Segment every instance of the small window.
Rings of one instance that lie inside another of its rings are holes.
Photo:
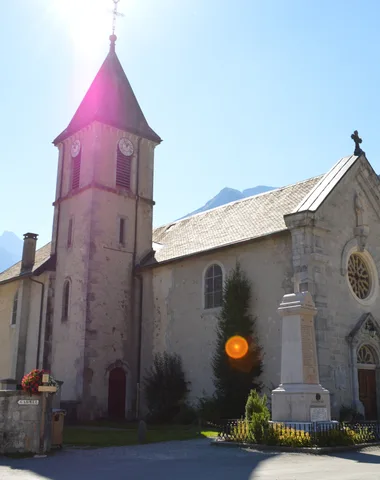
[[[125,220],[124,218],[120,218],[119,221],[119,244],[124,245],[125,243]]]
[[[72,158],[72,190],[78,189],[80,184],[80,179],[81,159],[81,150],[77,155],[77,156]]]
[[[13,303],[12,314],[11,325],[16,325],[17,320],[18,304],[18,298],[19,292],[17,291],[14,296]]]
[[[73,226],[73,219],[71,218],[70,217],[69,222],[67,236],[67,248],[70,248],[72,245]]]
[[[64,284],[63,290],[63,294],[62,315],[62,320],[63,322],[68,320],[69,313],[70,293],[70,281],[66,280]]]
[[[222,305],[223,291],[223,274],[222,269],[219,264],[214,264],[207,268],[205,275],[204,282],[204,301],[205,309],[220,307]]]
[[[116,185],[130,190],[131,174],[131,161],[132,157],[124,155],[121,151],[119,147],[117,147],[117,157],[116,180]]]

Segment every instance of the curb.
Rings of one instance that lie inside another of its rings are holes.
[[[232,442],[220,440],[214,440],[209,444],[212,446],[230,448],[245,448],[265,452],[269,452],[298,453],[320,455],[350,451],[356,451],[372,447],[380,447],[380,442],[353,445],[332,447],[297,447],[277,446],[273,446],[257,444],[253,444],[242,442]]]

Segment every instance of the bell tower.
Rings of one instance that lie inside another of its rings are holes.
[[[154,149],[161,141],[160,137],[149,127],[116,54],[115,45],[117,39],[113,32],[110,38],[110,51],[69,125],[53,142],[59,152],[59,157],[52,241],[52,252],[56,258],[56,269],[52,342],[50,367],[55,377],[63,381],[61,400],[65,406],[70,402],[81,419],[109,416],[122,418],[134,411],[136,392],[136,370],[138,350],[138,327],[134,318],[135,290],[134,267],[152,248],[153,173],[154,167]]]

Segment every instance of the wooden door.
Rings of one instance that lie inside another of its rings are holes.
[[[119,367],[112,369],[109,375],[108,405],[108,411],[109,417],[117,419],[125,419],[126,386],[126,377],[125,373],[123,369]]]
[[[359,391],[359,396],[360,400],[364,406],[365,410],[365,420],[377,420],[377,406],[376,383],[376,371],[373,369],[358,369]]]

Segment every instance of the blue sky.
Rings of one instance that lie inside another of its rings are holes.
[[[148,121],[164,141],[156,150],[154,223],[157,227],[199,207],[226,186],[242,190],[259,184],[281,186],[325,172],[342,156],[353,153],[352,131],[357,128],[363,139],[363,148],[376,171],[380,171],[378,134],[379,130],[380,95],[379,28],[380,2],[367,0],[361,4],[348,0],[121,0],[119,9],[126,15],[117,22],[117,53]],[[50,240],[58,154],[50,142],[66,127],[107,53],[112,20],[112,0],[19,0],[2,4],[0,36],[2,66],[0,80],[0,126],[2,145],[0,160],[0,231],[11,230],[20,236],[28,230],[40,234],[39,246]]]

